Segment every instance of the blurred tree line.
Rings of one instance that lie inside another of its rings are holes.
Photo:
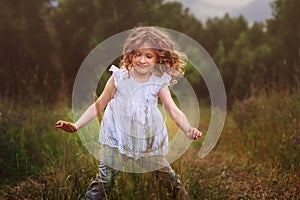
[[[197,20],[180,2],[165,2],[161,0],[129,0],[125,1],[119,0],[60,0],[56,1],[46,0],[29,0],[25,1],[17,0],[0,0],[0,42],[1,46],[0,59],[0,97],[6,96],[10,98],[23,99],[29,98],[33,101],[40,101],[55,102],[58,98],[71,95],[71,91],[78,68],[89,52],[98,44],[107,38],[122,31],[132,28],[137,25],[154,25],[176,30],[186,34],[200,43],[209,53],[217,65],[222,75],[229,99],[245,98],[255,89],[284,87],[293,88],[299,78],[300,38],[300,29],[298,21],[300,17],[300,0],[276,0],[272,1],[273,17],[266,21],[250,25],[243,16],[232,18],[227,14],[222,18],[215,18],[207,20],[204,24]],[[193,86],[201,94],[205,87],[191,74],[193,70],[187,70],[187,76],[192,79]]]

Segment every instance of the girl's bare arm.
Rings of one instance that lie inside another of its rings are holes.
[[[97,100],[92,105],[91,104],[75,124],[73,123],[61,120],[57,121],[55,127],[56,127],[68,132],[74,132],[76,131],[88,123],[92,120],[103,111],[106,106],[114,94],[115,88],[113,76],[111,76],[106,84],[106,85],[103,91]]]
[[[187,136],[191,139],[196,139],[200,137],[201,137],[202,133],[196,128],[191,126],[188,120],[185,115],[177,106],[173,100],[170,92],[167,86],[165,85],[160,89],[159,94],[159,96],[164,106],[170,115],[171,117],[177,125],[183,132],[187,134]]]

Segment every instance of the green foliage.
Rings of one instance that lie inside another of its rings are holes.
[[[299,75],[300,57],[299,53],[300,45],[300,27],[298,22],[298,18],[300,17],[299,9],[300,5],[298,0],[275,0],[272,4],[273,12],[273,18],[267,21],[267,26],[268,28],[266,34],[268,38],[267,42],[272,48],[272,59],[270,63],[272,67],[272,73],[270,73],[271,78],[273,81],[274,86],[285,84],[287,88],[292,88],[297,82],[300,76]]]
[[[89,51],[101,42],[111,36],[139,25],[149,25],[160,26],[177,30],[183,32],[196,38],[199,38],[198,32],[202,30],[202,25],[186,8],[184,11],[182,4],[178,2],[163,2],[162,0],[148,1],[138,1],[134,0],[126,1],[112,0],[114,1],[98,0],[90,0],[86,1],[76,0],[61,0],[56,8],[52,9],[52,19],[56,28],[61,45],[62,61],[64,66],[63,71],[70,90],[77,72],[77,70]]]
[[[201,44],[212,56],[220,70],[229,96],[229,103],[236,98],[241,99],[248,96],[252,88],[276,87],[284,83],[287,87],[292,88],[296,80],[289,75],[299,76],[299,33],[300,29],[297,20],[299,16],[299,2],[295,0],[275,0],[272,5],[274,18],[262,23],[255,23],[250,26],[243,16],[232,18],[227,14],[220,18],[215,18],[207,20],[204,27],[181,3],[158,0],[152,1],[148,0],[143,2],[135,0],[126,1],[114,0],[110,1],[102,0],[58,0],[58,6],[54,7],[49,4],[50,0],[26,1],[7,1],[1,0],[0,15],[1,19],[0,26],[1,49],[0,54],[1,61],[0,80],[0,86],[1,96],[5,96],[31,99],[35,101],[42,97],[48,101],[55,101],[57,89],[70,95],[77,70],[89,51],[102,41],[115,34],[138,25],[154,25],[174,29],[190,36]],[[193,87],[200,93],[204,91],[202,86],[203,82],[195,81],[188,65],[187,70],[187,76],[192,78]]]
[[[53,23],[54,29],[56,30],[58,43],[60,43],[59,56],[64,67],[61,71],[65,76],[65,81],[68,87],[68,91],[71,91],[71,87],[75,78],[77,71],[79,68],[85,57],[91,49],[90,44],[90,39],[96,25],[96,20],[101,18],[100,14],[101,10],[100,11],[101,6],[98,1],[90,0],[85,1],[71,0],[66,1],[59,1],[59,6],[54,9],[52,7],[51,17],[49,18]]]
[[[270,59],[271,55],[271,47],[267,45],[264,41],[263,26],[260,24],[254,24],[250,31],[241,33],[239,37],[236,41],[228,57],[229,62],[233,65],[236,70],[235,73],[236,78],[235,79],[232,86],[231,95],[240,98],[245,96],[249,96],[251,91],[251,87],[262,88],[270,81],[269,76],[270,70],[268,70],[265,64]],[[244,59],[238,59],[242,57]]]
[[[263,88],[272,81],[270,74],[272,69],[268,69],[272,55],[272,48],[265,42],[266,38],[264,30],[265,26],[261,23],[254,23],[252,27],[244,31],[240,32],[238,36],[233,43],[231,48],[227,52],[224,43],[221,39],[219,45],[214,57],[220,69],[225,85],[227,89],[230,100],[237,98],[241,98],[249,96],[252,88]]]
[[[44,27],[43,18],[43,13],[48,1],[44,0],[15,1],[17,0],[8,1],[0,0],[0,16],[1,20],[0,25],[0,43],[1,47],[0,52],[1,67],[0,74],[0,94],[1,96],[5,95],[16,98],[17,97],[26,97],[31,98],[33,97],[32,93],[42,93],[47,99],[51,99],[51,96],[45,93],[45,86],[48,86],[49,91],[54,93],[53,89],[49,83],[50,80],[56,81],[58,79],[55,78],[56,72],[52,66],[50,58],[51,51],[53,50]]]
[[[222,18],[218,18],[208,19],[206,23],[206,28],[203,33],[204,34],[203,39],[205,40],[201,41],[201,43],[208,52],[213,56],[216,51],[219,43],[221,40],[224,46],[224,49],[226,52],[230,50],[233,46],[234,42],[238,37],[240,33],[247,30],[248,29],[247,24],[247,22],[242,15],[237,18],[232,18],[227,14]]]
[[[281,63],[285,62],[285,67],[289,68],[296,63],[299,64],[299,60],[300,58],[299,54],[300,44],[300,26],[297,20],[300,18],[300,14],[299,10],[300,6],[300,2],[296,0],[275,0],[272,4],[274,18],[268,21],[268,28],[269,34],[272,38],[270,42],[274,45],[274,50],[278,53],[280,53],[276,55],[279,57],[275,57],[276,62]],[[293,71],[288,70],[289,73]]]

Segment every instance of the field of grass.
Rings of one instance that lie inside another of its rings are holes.
[[[225,126],[220,139],[213,151],[205,159],[200,159],[197,155],[201,145],[201,141],[194,141],[188,151],[171,165],[181,177],[192,199],[299,199],[300,187],[300,92],[274,91],[269,92],[263,91],[248,99],[235,103],[227,115]],[[49,107],[43,104],[32,106],[21,105],[6,99],[0,99],[0,144],[1,148],[0,167],[0,199],[83,199],[87,186],[97,172],[98,163],[87,151],[76,134],[68,134],[54,128],[54,124],[57,119],[71,119],[69,108]],[[136,174],[120,173],[113,189],[108,199],[171,199],[163,183],[153,177],[151,173],[143,174]],[[209,122],[209,117],[203,117],[200,124],[205,127],[198,127],[203,130]],[[201,109],[201,116],[209,115],[209,109],[205,110]]]

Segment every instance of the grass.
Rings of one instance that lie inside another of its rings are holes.
[[[224,130],[216,147],[204,160],[197,157],[201,142],[194,141],[188,151],[172,164],[173,169],[180,175],[192,199],[297,199],[300,192],[299,147],[300,92],[273,91],[268,93],[263,91],[256,95],[244,101],[236,102],[226,119]],[[54,124],[57,119],[66,118],[70,113],[68,109],[48,108],[43,104],[33,106],[19,105],[6,99],[1,99],[0,107],[1,155],[0,174],[1,172],[0,199],[83,199],[87,187],[97,172],[98,162],[86,150],[77,135],[64,133],[54,128]],[[136,174],[120,173],[113,189],[108,199],[171,199],[164,183],[154,178],[151,173],[143,174]],[[209,110],[201,109],[201,125],[209,124]]]

